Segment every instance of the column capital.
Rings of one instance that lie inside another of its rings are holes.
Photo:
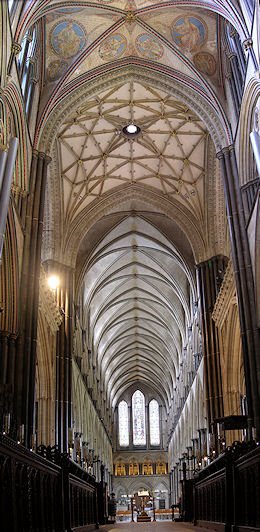
[[[15,54],[13,55],[18,55],[16,54],[20,53],[21,49],[22,49],[21,45],[17,42],[13,41],[11,47],[11,52]]]
[[[33,153],[35,153],[37,155],[39,159],[43,159],[47,165],[48,164],[52,161],[50,160],[52,160],[50,156],[43,152],[39,152],[36,150],[34,150]]]
[[[223,147],[220,151],[216,153],[217,160],[218,159],[224,159],[222,158],[231,152],[235,150],[234,146],[232,143],[231,145]]]
[[[251,37],[248,37],[248,38],[244,40],[242,44],[243,44],[243,47],[245,51],[248,51],[251,47],[252,49],[253,43],[253,41]]]

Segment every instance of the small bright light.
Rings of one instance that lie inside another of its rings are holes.
[[[58,287],[60,283],[60,282],[59,278],[55,275],[51,275],[51,277],[50,275],[48,279],[48,283],[49,287],[53,290],[56,290]]]
[[[128,124],[130,125],[126,126],[126,129],[129,134],[133,134],[137,132],[137,126],[133,124]]]

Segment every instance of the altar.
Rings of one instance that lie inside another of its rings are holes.
[[[154,502],[152,497],[151,497],[149,492],[144,490],[135,494],[133,499],[132,500],[132,508],[134,508],[137,512],[137,522],[151,522],[151,516],[149,515],[148,514],[147,510],[154,510]]]

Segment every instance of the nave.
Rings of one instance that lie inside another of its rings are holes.
[[[146,528],[146,524],[128,524],[134,519],[149,523],[148,530],[186,527],[170,521],[173,513],[184,521],[224,532],[259,532],[260,429],[260,0],[0,0],[0,275],[0,532],[80,532],[86,526],[106,525],[113,516],[117,521],[114,529]]]

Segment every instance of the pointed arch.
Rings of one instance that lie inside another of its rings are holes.
[[[125,447],[129,446],[129,423],[128,406],[126,401],[123,400],[119,402],[118,408],[118,412],[119,434],[119,443],[120,447]]]
[[[159,408],[159,404],[157,400],[156,399],[152,399],[149,404],[149,425],[150,441],[150,445],[160,445],[160,423]]]
[[[133,446],[141,446],[146,445],[146,430],[145,407],[145,399],[144,395],[140,390],[136,390],[132,397],[132,405],[133,427]]]

